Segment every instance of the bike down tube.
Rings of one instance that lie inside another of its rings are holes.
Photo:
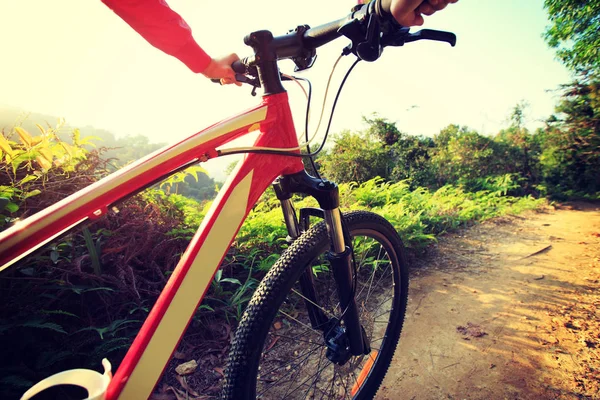
[[[238,166],[217,197],[198,231],[195,235],[145,322],[108,388],[106,400],[121,399],[129,400],[147,398],[154,388],[207,289],[215,273],[247,215],[265,190],[277,176],[296,173],[304,169],[300,158],[260,154],[248,154]],[[269,106],[265,121],[261,125],[261,133],[256,141],[255,146],[282,148],[296,147],[298,144],[286,93],[264,97],[263,102]]]

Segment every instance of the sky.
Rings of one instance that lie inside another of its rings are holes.
[[[182,63],[152,47],[99,0],[0,0],[0,47],[4,56],[0,66],[0,105],[63,117],[71,125],[106,129],[118,136],[144,134],[152,142],[171,143],[256,104],[260,98],[250,96],[250,87],[221,87],[190,71]],[[375,113],[395,122],[399,129],[410,134],[432,136],[451,123],[468,126],[490,136],[506,126],[511,110],[518,102],[525,101],[530,105],[527,116],[528,127],[533,129],[552,113],[558,98],[556,87],[571,80],[569,73],[543,41],[542,34],[548,23],[542,0],[462,0],[426,20],[424,28],[446,30],[456,33],[458,40],[454,48],[445,43],[421,41],[396,48],[386,48],[381,58],[374,63],[360,62],[347,82],[337,106],[331,132],[363,129],[362,117]],[[243,44],[243,37],[254,30],[269,29],[277,36],[301,24],[316,26],[344,16],[356,2],[351,0],[306,0],[302,1],[268,0],[213,2],[202,0],[168,0],[169,5],[181,15],[191,27],[195,38],[210,55],[217,56],[234,52],[242,56],[249,55],[251,49]],[[319,49],[315,67],[298,75],[311,79],[314,90],[312,109],[313,129],[320,111],[326,82],[335,61],[348,42],[342,38]],[[298,131],[304,126],[305,101],[302,92],[293,84],[287,84]],[[333,99],[337,87],[353,60],[350,55],[341,61],[335,73],[329,98]],[[216,176],[229,161],[205,165]],[[292,62],[282,62],[281,72],[293,73]]]

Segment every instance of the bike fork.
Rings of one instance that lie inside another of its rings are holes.
[[[345,347],[346,337],[348,350],[353,355],[369,354],[370,350],[368,341],[359,320],[358,308],[355,300],[354,273],[351,244],[349,234],[345,231],[339,209],[339,194],[337,185],[333,182],[323,181],[312,177],[303,171],[299,173],[279,178],[273,185],[277,196],[281,202],[285,221],[290,240],[294,240],[300,235],[302,228],[308,229],[308,215],[316,215],[324,217],[330,241],[330,249],[326,256],[330,263],[337,288],[343,324],[343,329],[337,319],[327,317],[318,304],[314,282],[314,274],[311,267],[306,269],[301,277],[300,282],[302,294],[305,298],[310,320],[313,327],[324,332],[326,340],[331,341],[331,348]],[[315,209],[301,209],[301,220],[300,225],[291,201],[292,193],[302,193],[312,195],[319,203],[321,210]],[[342,364],[350,357],[342,356],[336,359]]]

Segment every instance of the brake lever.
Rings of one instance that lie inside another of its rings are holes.
[[[246,83],[252,86],[256,87],[260,87],[260,83],[258,79],[254,78],[251,78],[243,74],[236,73],[235,76],[236,81],[243,83]],[[219,79],[211,79],[211,82],[219,84],[221,84],[221,80]]]
[[[370,14],[368,18],[366,35],[363,41],[356,46],[356,55],[361,59],[365,61],[372,62],[376,60],[381,56],[382,48],[380,42],[380,25],[378,17],[374,14]]]
[[[236,81],[243,83],[249,84],[253,87],[251,93],[252,96],[256,96],[256,89],[260,87],[261,87],[260,80],[257,78],[251,78],[243,74],[236,73],[235,76]],[[221,80],[219,79],[211,79],[211,82],[219,84],[221,84]]]
[[[427,29],[423,29],[410,35],[405,36],[405,43],[411,42],[419,40],[431,40],[445,42],[449,43],[453,48],[456,44],[456,35],[450,32],[442,31]]]

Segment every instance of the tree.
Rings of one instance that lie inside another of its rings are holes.
[[[434,182],[433,175],[431,170],[429,161],[430,157],[429,152],[434,145],[433,140],[430,138],[410,135],[400,131],[396,126],[394,122],[390,122],[385,118],[375,116],[372,120],[363,116],[363,121],[368,124],[367,134],[378,139],[387,150],[387,159],[389,163],[387,170],[387,175],[383,177],[392,181],[398,181],[411,179],[411,187],[426,186]]]
[[[526,114],[529,105],[526,101],[522,101],[513,108],[510,117],[510,126],[506,129],[502,129],[496,136],[495,140],[498,144],[497,151],[506,161],[506,172],[519,173],[533,183],[535,179],[535,160],[539,152],[539,148],[535,146],[533,137],[525,126]]]
[[[441,186],[448,183],[465,182],[489,176],[507,173],[506,168],[509,162],[499,156],[498,145],[494,140],[466,127],[462,127],[453,124],[441,130],[439,134],[434,137],[435,151],[431,161],[432,167],[435,172],[437,184]]]
[[[324,177],[339,182],[356,182],[361,183],[378,176],[388,178],[390,162],[388,149],[372,135],[367,133],[356,133],[348,131],[344,131],[336,137],[334,147],[324,156],[319,160],[322,168]]]
[[[544,5],[548,12],[551,23],[545,33],[545,39],[551,47],[557,49],[557,56],[571,70],[585,76],[600,75],[600,0],[545,0]]]
[[[369,127],[367,131],[369,135],[371,135],[377,138],[386,145],[390,146],[396,143],[403,138],[404,134],[400,132],[393,122],[389,122],[386,118],[375,117],[374,119],[363,117],[363,121],[369,125]]]
[[[592,81],[588,83],[575,83],[564,86],[563,98],[556,109],[557,113],[549,119],[543,142],[543,151],[540,162],[544,173],[546,184],[551,194],[584,194],[597,196],[600,191],[600,139],[600,81]]]

